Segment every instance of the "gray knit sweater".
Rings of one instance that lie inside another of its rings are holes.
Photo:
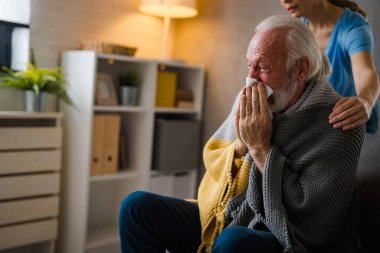
[[[252,164],[248,186],[246,192],[231,199],[228,203],[226,213],[226,227],[243,226],[259,229],[265,225],[276,237],[284,248],[284,252],[342,252],[346,253],[358,252],[359,247],[356,228],[357,224],[356,173],[357,165],[364,135],[364,127],[359,127],[353,130],[347,131],[333,128],[328,122],[328,117],[335,103],[339,98],[329,85],[323,82],[315,82],[308,85],[303,95],[296,104],[284,112],[273,117],[273,132],[272,141],[273,147],[266,158],[264,175],[260,174],[254,163]]]

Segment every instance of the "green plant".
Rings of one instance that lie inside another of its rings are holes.
[[[71,99],[68,95],[65,88],[67,83],[62,73],[60,68],[38,68],[29,62],[28,69],[23,71],[14,71],[8,68],[2,68],[7,74],[0,77],[0,88],[4,88],[9,87],[18,89],[23,90],[29,90],[33,91],[37,96],[42,92],[55,95],[69,105],[73,105],[73,101]]]
[[[141,82],[141,78],[138,72],[132,70],[128,70],[119,74],[119,82],[120,86],[139,86]]]

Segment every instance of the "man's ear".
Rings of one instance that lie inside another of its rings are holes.
[[[297,75],[297,81],[300,82],[304,82],[308,78],[310,67],[310,62],[306,57],[300,58],[302,59],[297,60],[297,69],[296,67]]]

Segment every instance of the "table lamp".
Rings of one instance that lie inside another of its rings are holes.
[[[187,18],[197,16],[196,0],[141,0],[139,10],[143,13],[160,17],[164,17],[164,27],[163,46],[163,50],[162,54],[164,59],[168,59],[168,53],[170,21],[171,18]]]

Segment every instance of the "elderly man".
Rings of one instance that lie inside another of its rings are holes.
[[[164,252],[165,248],[172,252],[232,252],[357,252],[359,248],[356,231],[357,219],[357,204],[355,186],[356,168],[364,134],[363,126],[347,132],[333,128],[328,121],[328,116],[339,97],[324,80],[330,69],[328,62],[320,50],[310,30],[301,21],[285,16],[272,16],[259,24],[247,50],[249,77],[256,79],[256,85],[244,87],[237,97],[231,113],[205,146],[204,157],[206,172],[199,187],[197,203],[141,192],[132,193],[123,201],[120,213],[120,234],[123,252]],[[268,98],[265,85],[274,91]]]

